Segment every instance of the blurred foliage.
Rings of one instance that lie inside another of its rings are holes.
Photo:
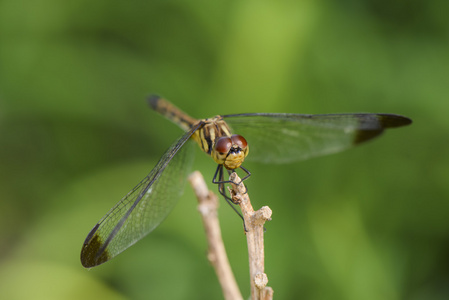
[[[274,212],[266,234],[266,270],[277,299],[449,299],[449,227],[446,216],[449,209],[449,118],[449,40],[448,0],[410,1],[325,1],[106,1],[4,0],[0,4],[0,292],[7,299],[222,299],[220,288],[205,255],[207,247],[192,191],[188,188],[170,217],[153,233],[109,263],[87,272],[78,261],[82,242],[94,223],[148,173],[180,131],[148,108],[144,100],[149,93],[160,93],[197,118],[229,113],[256,112],[334,113],[341,112],[386,112],[403,114],[415,120],[412,126],[391,131],[377,141],[340,154],[286,166],[246,164],[253,174],[247,184],[254,206],[270,205]],[[220,215],[230,260],[244,295],[249,295],[246,244],[239,219],[223,204]],[[195,166],[208,178],[216,170],[212,160],[199,153]]]

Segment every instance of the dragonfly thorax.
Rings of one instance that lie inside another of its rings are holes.
[[[224,136],[217,139],[212,150],[211,155],[215,162],[223,165],[228,169],[232,170],[240,167],[243,162],[249,151],[249,148],[246,141],[242,136],[238,135],[232,135],[231,137],[227,136]]]

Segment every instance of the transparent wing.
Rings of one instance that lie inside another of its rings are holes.
[[[198,126],[186,133],[167,150],[152,171],[131,191],[104,216],[91,231],[84,242],[81,254],[81,261],[84,267],[92,267],[108,261],[141,239],[153,230],[164,220],[174,207],[183,190],[185,182],[193,160],[193,142],[188,141],[191,136]]]
[[[249,154],[247,159],[265,163],[286,163],[306,159],[317,156],[338,152],[375,137],[382,133],[385,128],[399,127],[410,124],[411,120],[403,116],[391,114],[332,114],[318,115],[284,114],[256,113],[252,114],[224,115],[224,119],[232,129],[234,134],[240,134],[247,140],[249,147]]]

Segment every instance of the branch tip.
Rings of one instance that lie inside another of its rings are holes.
[[[268,282],[268,278],[266,274],[264,273],[257,273],[254,278],[255,286],[259,289],[264,289],[266,286]]]
[[[267,206],[263,206],[263,207],[256,211],[255,212],[253,216],[253,219],[256,224],[262,225],[267,221],[271,221],[272,210]]]

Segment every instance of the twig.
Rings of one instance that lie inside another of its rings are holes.
[[[189,176],[190,185],[191,184],[198,199],[199,204],[198,209],[201,214],[206,233],[209,246],[208,258],[214,268],[222,288],[225,300],[239,300],[243,299],[238,287],[230,266],[226,253],[217,216],[218,200],[217,196],[208,189],[203,177],[200,172],[196,171]]]
[[[251,287],[251,299],[256,300],[271,300],[273,296],[273,291],[271,287],[267,287],[268,279],[267,275],[264,272],[264,241],[263,237],[264,233],[264,223],[271,219],[272,210],[267,206],[265,206],[256,211],[252,207],[246,188],[237,174],[233,172],[230,177],[232,189],[230,190],[233,201],[240,206],[244,219],[247,232],[246,231],[248,249]],[[233,182],[236,182],[240,184],[234,184]]]

